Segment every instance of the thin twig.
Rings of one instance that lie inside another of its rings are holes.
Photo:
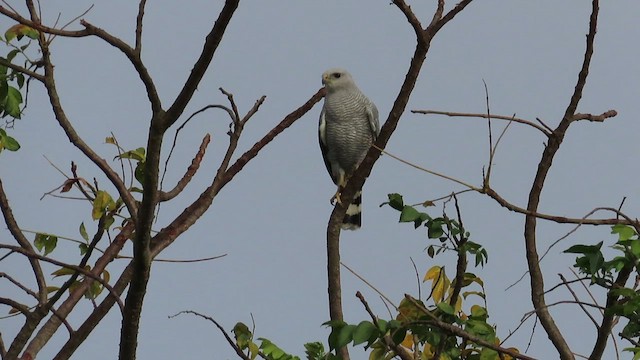
[[[505,120],[510,122],[514,122],[530,126],[540,131],[548,137],[550,135],[551,131],[531,121],[520,118],[515,117],[515,113],[513,116],[508,116],[486,113],[471,113],[451,112],[431,110],[411,110],[412,113],[422,114],[426,114],[443,115],[451,117],[464,117],[494,119]]]
[[[584,304],[580,301],[577,295],[573,290],[570,285],[567,281],[565,277],[560,273],[557,275],[561,278],[562,282],[562,286],[563,284],[571,294],[574,299],[578,304],[579,306],[587,316],[592,322],[596,328],[596,329],[599,328],[599,325],[595,319],[589,312],[586,308]],[[598,306],[600,305],[595,304]]]
[[[405,164],[420,170],[439,177],[443,178],[461,185],[467,187],[467,188],[478,192],[482,192],[482,189],[469,184],[462,181],[440,173],[424,168],[420,166],[407,161],[395,155],[394,155],[383,149],[378,147],[375,143],[371,146],[386,155],[392,158]]]
[[[388,304],[394,307],[396,311],[399,311],[399,308],[385,295],[379,290],[375,287],[363,277],[361,276],[348,266],[340,261],[340,264],[355,276],[363,282],[382,297]]]
[[[182,314],[191,314],[205,319],[213,323],[222,333],[225,338],[229,344],[234,350],[239,357],[245,360],[252,360],[246,355],[242,351],[231,338],[222,326],[215,320],[211,317],[202,314],[192,310],[184,310],[172,315],[168,316],[169,319],[174,318]]]

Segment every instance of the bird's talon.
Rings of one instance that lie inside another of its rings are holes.
[[[335,193],[330,200],[331,205],[342,204],[342,202],[340,198],[340,193],[339,191]]]

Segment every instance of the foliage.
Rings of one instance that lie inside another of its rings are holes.
[[[25,87],[25,75],[20,71],[0,63],[0,117],[10,119],[5,122],[5,127],[12,127],[14,119],[20,119],[22,115],[24,101],[22,91]],[[19,41],[25,37],[35,39],[39,36],[37,31],[25,25],[17,24],[8,29],[5,33],[3,40],[0,35],[0,41],[4,41],[7,46],[11,49],[6,56],[0,58],[3,62],[12,63],[18,55],[22,55],[25,59],[25,66],[31,63],[25,52],[31,43],[29,42],[19,46],[13,43]],[[5,149],[11,151],[17,151],[20,147],[18,141],[12,137],[8,135],[5,129],[0,129],[0,152]]]
[[[617,235],[618,239],[616,243],[610,247],[619,254],[607,260],[602,252],[603,240],[595,245],[585,245],[581,244],[572,246],[563,252],[573,254],[579,254],[573,266],[581,273],[589,277],[592,284],[607,289],[609,298],[618,299],[605,309],[605,314],[617,316],[628,320],[620,334],[623,338],[632,339],[636,342],[640,341],[640,294],[638,294],[637,281],[633,288],[626,287],[618,279],[625,273],[624,279],[633,269],[638,274],[640,257],[640,237],[634,227],[620,224],[612,226],[611,234]],[[640,358],[640,346],[625,349],[634,353],[634,359]]]

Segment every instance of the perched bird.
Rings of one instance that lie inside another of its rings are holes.
[[[322,78],[326,91],[323,108],[320,115],[319,128],[319,138],[320,146],[326,167],[333,181],[339,187],[330,201],[341,203],[340,194],[348,179],[364,158],[369,148],[380,132],[380,128],[377,108],[358,88],[354,82],[352,76],[344,69],[334,68],[323,73]],[[361,190],[359,190],[348,208],[342,224],[343,229],[355,230],[361,227]]]

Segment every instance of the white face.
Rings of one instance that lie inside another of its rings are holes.
[[[324,72],[322,76],[322,82],[327,89],[331,90],[347,86],[353,85],[353,81],[350,74],[346,70],[338,68],[333,68],[335,69],[330,69]]]

